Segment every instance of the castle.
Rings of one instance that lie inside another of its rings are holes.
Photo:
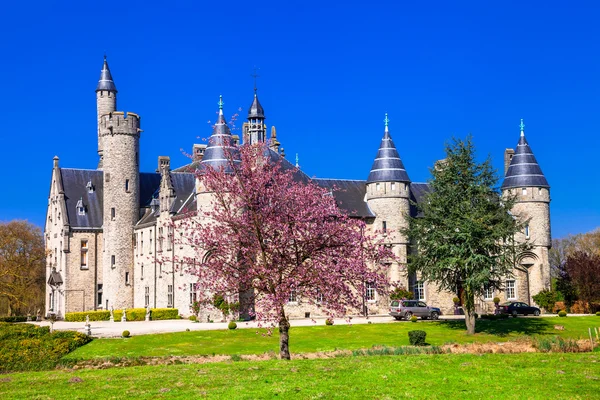
[[[139,172],[139,142],[142,133],[139,114],[117,111],[117,90],[105,58],[96,90],[99,164],[96,170],[61,168],[58,157],[54,158],[44,235],[47,254],[46,314],[56,313],[59,318],[70,312],[115,308],[177,308],[182,315],[189,315],[198,290],[194,276],[185,272],[194,265],[177,265],[177,261],[161,262],[166,253],[170,260],[186,258],[194,262],[192,249],[179,243],[177,225],[169,222],[186,217],[184,213],[208,205],[207,199],[198,186],[194,172],[201,163],[217,166],[224,162],[224,146],[239,144],[239,138],[231,134],[223,115],[223,102],[219,102],[219,118],[207,145],[194,145],[191,164],[172,170],[169,157],[159,156],[157,172]],[[414,292],[415,298],[439,307],[446,313],[451,312],[454,293],[440,292],[434,284],[421,281],[405,271],[409,241],[399,232],[408,224],[405,215],[417,212],[410,202],[419,202],[428,190],[428,184],[411,182],[390,134],[386,115],[383,137],[367,180],[311,179],[325,188],[339,187],[342,191],[333,192],[340,207],[354,217],[364,219],[369,229],[390,232],[386,239],[400,261],[389,265],[389,278]],[[551,245],[549,207],[550,199],[549,186],[525,138],[523,126],[516,150],[505,149],[505,176],[501,189],[518,197],[513,213],[529,221],[517,239],[531,244],[531,250],[520,256],[512,277],[506,279],[504,291],[488,290],[477,302],[477,312],[492,310],[494,297],[533,303],[532,296],[551,285],[548,252]],[[243,143],[267,142],[267,127],[264,112],[255,89],[254,97],[242,130]],[[388,299],[378,295],[375,285],[367,284],[364,295],[365,311],[371,314],[385,314],[388,310]],[[302,317],[307,312],[320,313],[292,295],[286,313],[293,317]],[[284,157],[273,126],[268,141],[272,159],[282,159],[284,166],[293,167]],[[206,318],[218,318],[217,310],[202,310]]]

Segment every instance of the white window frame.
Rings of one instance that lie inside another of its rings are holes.
[[[505,285],[505,291],[506,299],[509,300],[513,300],[517,299],[517,287],[516,280],[512,279],[510,280],[506,280]],[[509,287],[509,283],[512,283],[512,287]],[[512,296],[510,295],[510,291],[512,291]]]
[[[421,301],[425,301],[426,299],[424,282],[422,281],[416,281],[413,286],[413,292],[415,299],[416,300]]]
[[[145,307],[148,307],[149,305],[150,295],[150,291],[148,286],[146,286],[145,289]]]
[[[288,304],[298,304],[298,299],[297,292],[295,289],[291,289],[289,295],[288,300]]]
[[[88,248],[89,243],[87,239],[85,239],[81,240],[80,263],[81,261],[80,269],[86,270],[89,269],[89,246]]]
[[[173,308],[174,306],[174,298],[173,285],[168,285],[167,302],[167,308]]]
[[[492,287],[488,285],[484,285],[484,291],[483,289],[484,295],[484,300],[492,300],[494,296],[494,291]]]
[[[365,298],[367,302],[372,303],[376,302],[377,300],[377,291],[375,282],[366,282],[365,285]]]

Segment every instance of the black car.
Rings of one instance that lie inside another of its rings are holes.
[[[500,312],[502,313],[511,315],[516,318],[520,314],[525,316],[530,315],[539,316],[541,312],[539,308],[530,306],[525,303],[521,302],[513,301],[512,301],[501,304],[499,307]]]

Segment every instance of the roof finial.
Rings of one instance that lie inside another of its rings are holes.
[[[257,73],[258,69],[260,69],[255,66],[254,67],[253,74],[250,75],[254,78],[254,87],[255,97],[257,94],[257,79],[259,76]]]
[[[295,161],[296,159],[295,167],[298,168],[299,168],[299,157],[297,152],[296,155]]]
[[[104,51],[104,61],[108,60],[107,59],[106,51]]]
[[[220,99],[218,104],[219,106],[219,115],[223,115],[223,107],[224,103],[222,97],[222,95],[220,95]]]
[[[520,124],[521,136],[524,137],[524,130],[525,126],[523,122],[523,120],[522,118]]]
[[[388,113],[385,113],[385,117],[384,121],[385,125],[385,132],[388,132],[388,124],[389,122]]]

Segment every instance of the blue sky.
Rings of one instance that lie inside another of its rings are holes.
[[[517,146],[520,117],[525,120],[526,136],[550,184],[553,237],[588,231],[600,226],[600,183],[598,172],[600,109],[600,23],[600,2],[516,1],[494,2],[405,1],[285,2],[180,2],[86,2],[32,1],[3,4],[0,75],[4,94],[0,97],[0,119],[2,123],[0,220],[27,219],[40,226],[44,222],[53,156],[59,155],[61,167],[96,168],[97,162],[95,90],[105,50],[118,91],[118,109],[142,115],[141,170],[154,171],[158,155],[170,155],[174,167],[187,162],[181,150],[190,151],[193,143],[210,135],[209,120],[214,120],[219,94],[224,96],[226,116],[242,108],[242,119],[252,100],[252,69],[259,67],[258,94],[267,116],[267,124],[276,126],[279,139],[291,161],[298,152],[301,166],[309,175],[331,178],[366,179],[383,133],[384,112],[389,113],[391,133],[412,181],[427,181],[431,165],[443,156],[444,143],[453,136],[462,138],[471,132],[481,158],[491,154],[495,166],[501,173],[504,148]]]

